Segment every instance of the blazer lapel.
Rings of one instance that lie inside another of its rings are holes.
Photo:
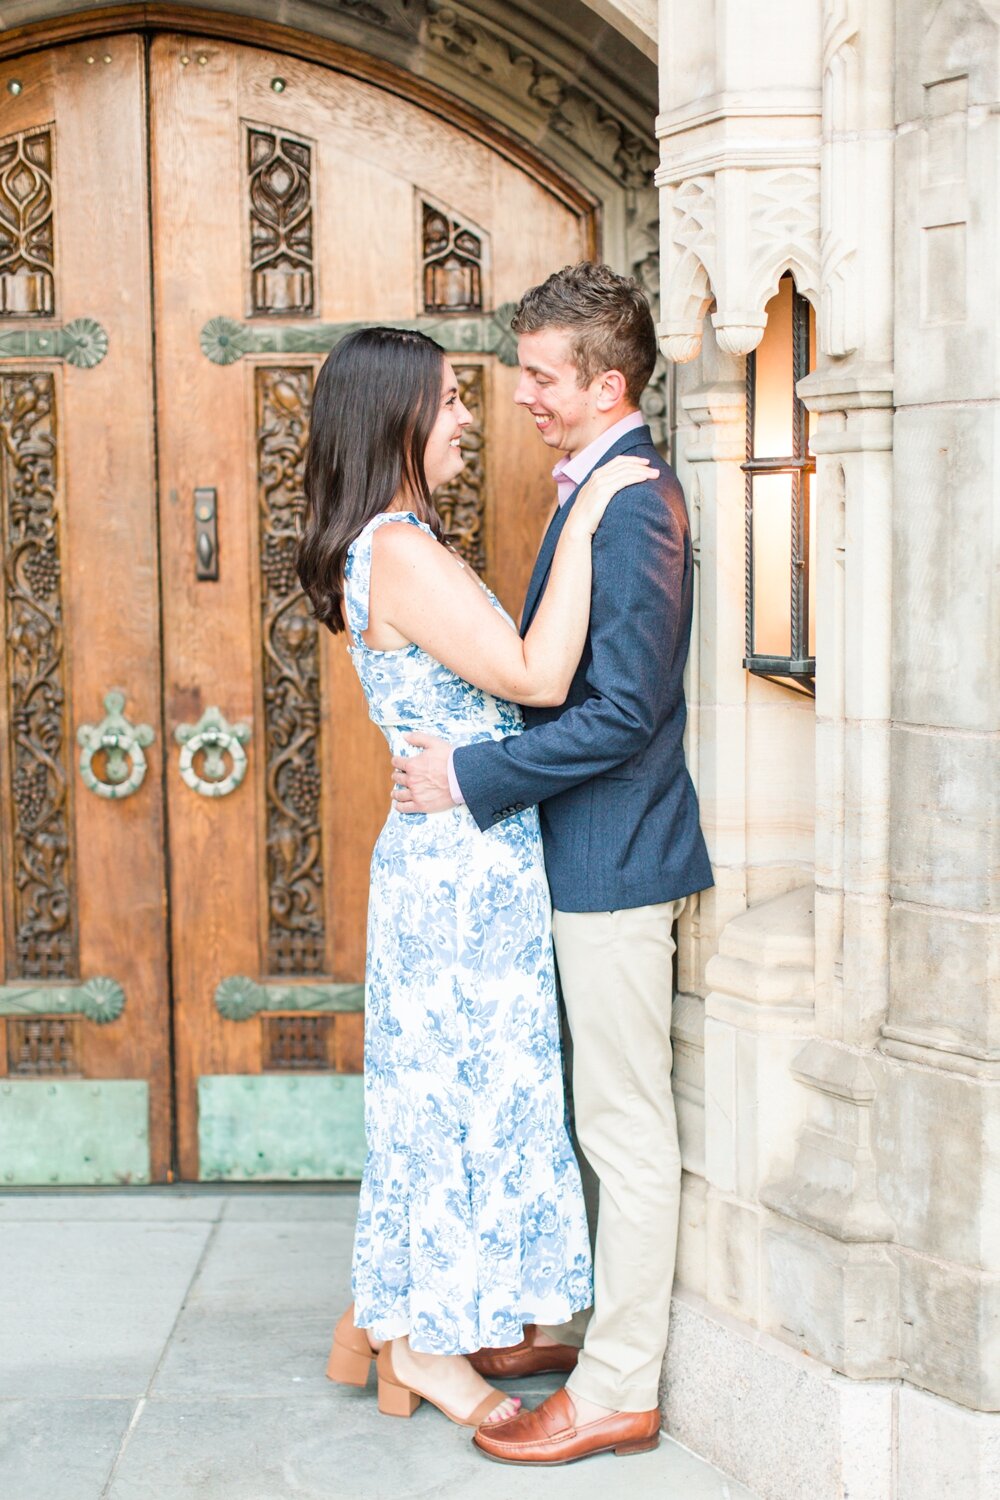
[[[526,633],[546,582],[561,530],[578,491],[574,491],[573,495],[554,514],[544,535],[528,585],[521,620],[520,632],[522,636]]]
[[[591,471],[562,506],[557,509],[543,538],[528,585],[519,631],[522,637],[526,634],[543,593],[561,531],[578,494],[595,469],[617,456],[639,446],[651,446],[652,440],[649,428],[645,425],[627,432],[594,464]]]

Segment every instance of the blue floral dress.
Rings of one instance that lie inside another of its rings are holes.
[[[450,1355],[517,1343],[527,1322],[560,1324],[591,1302],[590,1249],[579,1173],[566,1130],[550,926],[550,908],[536,808],[528,809],[481,833],[465,806],[434,815],[401,814],[392,806],[373,852],[368,923],[365,1040],[365,1121],[368,1152],[361,1185],[353,1263],[355,1322],[383,1340],[408,1334],[416,1350]],[[345,572],[345,601],[353,658],[373,719],[396,753],[417,753],[402,737],[410,731],[433,733],[457,745],[520,733],[521,709],[468,684],[414,644],[386,653],[366,646],[373,534],[381,523],[424,525],[408,512],[377,515],[349,547]]]

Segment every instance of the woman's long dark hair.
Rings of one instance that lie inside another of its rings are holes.
[[[343,572],[348,547],[374,516],[387,509],[402,489],[411,499],[415,513],[440,536],[442,527],[433,506],[424,469],[424,452],[441,404],[443,348],[422,333],[377,326],[356,331],[339,342],[322,366],[314,389],[304,483],[306,507],[296,560],[297,573],[317,618],[334,633],[342,631]]]

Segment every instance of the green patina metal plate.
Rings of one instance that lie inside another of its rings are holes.
[[[10,1080],[0,1081],[0,1186],[77,1185],[124,1185],[149,1182],[149,1103],[147,1082],[127,1080]]]
[[[267,1074],[202,1076],[198,1082],[200,1180],[259,1181],[360,1179],[365,1157],[363,1076],[320,1074],[293,1076]]]

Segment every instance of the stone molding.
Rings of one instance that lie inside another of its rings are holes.
[[[662,112],[656,124],[662,159],[655,178],[663,193],[662,247],[664,282],[661,346],[668,359],[683,363],[698,354],[704,314],[714,298],[713,322],[720,347],[730,354],[748,354],[762,338],[766,305],[786,269],[794,273],[798,288],[818,309],[818,343],[824,354],[840,359],[858,350],[863,340],[859,245],[869,181],[877,194],[890,185],[875,168],[869,141],[863,137],[864,116],[861,0],[827,0],[822,7],[822,91],[796,89],[717,93]],[[891,138],[881,143],[881,167],[891,162]],[[865,17],[880,47],[884,25]]]
[[[1000,1081],[1000,1050],[995,1048],[985,1049],[946,1040],[933,1033],[886,1024],[882,1027],[879,1050],[888,1056],[899,1060],[959,1074],[982,1081]]]
[[[666,358],[679,363],[693,359],[701,349],[703,316],[714,299],[717,308],[711,317],[720,349],[731,355],[746,355],[760,343],[766,321],[765,308],[785,270],[793,271],[799,291],[820,304],[820,106],[814,90],[788,90],[757,97],[744,93],[721,93],[662,112],[656,123],[662,158],[655,179],[661,190],[661,251],[664,275],[660,343]]]
[[[535,139],[541,123],[545,132],[563,137],[623,187],[637,189],[650,186],[655,157],[651,142],[622,117],[621,108],[612,104],[607,94],[592,86],[586,88],[543,47],[543,32],[532,38],[531,47],[513,41],[510,31],[510,7],[440,4],[435,0],[419,0],[409,8],[412,16],[424,12],[418,34],[423,47],[441,57],[444,62],[488,86],[490,112],[496,111],[496,94],[505,96],[533,118]],[[575,60],[576,74],[582,73],[582,57]]]
[[[822,151],[821,246],[820,340],[826,354],[842,356],[857,350],[859,339],[856,277],[857,245],[856,201],[848,191],[848,174],[854,143],[843,138],[843,133],[857,116],[858,35],[860,22],[856,13],[859,0],[833,0],[823,8],[823,94],[824,138]]]
[[[821,413],[870,409],[893,410],[893,373],[890,367],[879,364],[862,364],[851,360],[850,365],[813,372],[797,383],[797,390],[811,412]]]
[[[701,386],[681,396],[681,407],[690,416],[693,426],[684,449],[684,457],[690,464],[730,462],[742,464],[746,455],[745,416],[745,385],[741,382],[717,382]]]
[[[660,331],[662,352],[676,362],[684,362],[700,352],[703,316],[714,296],[718,310],[711,315],[717,341],[724,353],[746,355],[760,343],[766,323],[765,309],[784,271],[792,270],[800,293],[818,301],[820,281],[819,252],[819,167],[802,161],[778,167],[752,168],[730,161],[719,171],[687,178],[682,184],[667,188],[664,255],[667,273]]]
[[[658,18],[657,0],[583,0],[587,7],[609,23],[655,63],[657,58]]]
[[[871,1108],[876,1096],[876,1080],[864,1055],[824,1040],[813,1039],[795,1056],[792,1075],[812,1094],[808,1122],[799,1139],[792,1176],[762,1186],[760,1201],[773,1210],[843,1242],[888,1242],[897,1238],[894,1224],[877,1199],[876,1164],[871,1145]]]

